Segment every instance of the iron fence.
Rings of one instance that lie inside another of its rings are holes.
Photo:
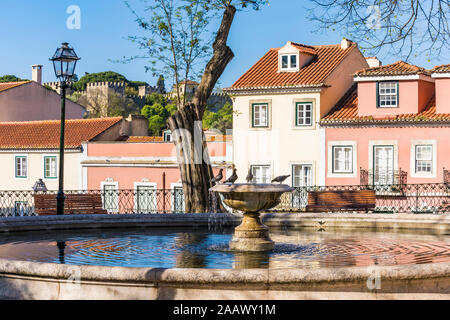
[[[271,211],[306,212],[308,201],[308,193],[314,191],[376,190],[376,206],[373,212],[412,213],[450,213],[450,183],[436,183],[432,184],[369,185],[325,186],[297,187],[293,192],[283,194],[279,205]],[[110,214],[159,214],[186,213],[183,192],[181,188],[171,190],[167,189],[158,190],[149,188],[136,190],[110,190],[66,191],[65,195],[92,195],[97,198],[104,210]],[[38,215],[35,208],[35,196],[41,194],[54,195],[56,200],[57,191],[38,192],[30,191],[0,191],[0,217],[17,216],[33,216]],[[216,193],[210,193],[209,199],[209,212],[219,212],[223,210],[221,203],[221,196]],[[230,209],[225,206],[226,211]]]
[[[381,213],[450,213],[450,183],[434,183],[430,184],[401,184],[379,185],[355,185],[298,187],[291,193],[286,193],[282,195],[280,204],[271,211],[284,211],[301,212],[307,210],[308,198],[308,193],[315,191],[345,191],[374,190],[376,197],[375,209],[370,211]]]

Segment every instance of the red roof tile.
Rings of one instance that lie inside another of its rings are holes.
[[[360,123],[375,123],[398,122],[450,122],[450,114],[436,114],[436,103],[435,96],[432,97],[423,111],[415,114],[404,114],[388,116],[381,118],[375,118],[371,116],[358,116],[358,103],[357,86],[355,83],[352,87],[326,116],[321,119],[320,124],[337,124]]]
[[[429,71],[423,68],[413,65],[407,63],[403,61],[399,61],[388,65],[378,67],[366,68],[356,72],[355,75],[358,76],[373,76],[394,75],[409,75],[424,74],[429,75],[430,73]]]
[[[17,82],[8,82],[0,83],[0,92],[7,90],[11,88],[17,87],[24,84],[31,82],[29,81],[21,81]]]
[[[47,120],[45,121],[9,122],[0,122],[0,149],[58,149],[60,136],[60,120]],[[115,117],[111,118],[83,119],[65,120],[65,148],[72,149],[80,147],[83,142],[91,140],[110,127],[122,120],[122,117]]]
[[[446,65],[435,66],[431,71],[434,73],[449,73],[450,71],[450,64],[444,64]]]
[[[320,86],[330,74],[342,61],[348,53],[356,47],[355,42],[346,49],[342,49],[340,45],[331,45],[309,46],[292,43],[293,46],[306,53],[315,55],[315,58],[307,65],[303,67],[297,72],[278,72],[278,49],[271,49],[254,65],[246,72],[229,88],[223,90],[258,88],[265,88],[303,86]]]
[[[164,140],[162,136],[131,136],[125,141],[128,142],[132,143],[151,142],[164,142]]]

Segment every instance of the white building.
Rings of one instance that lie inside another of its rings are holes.
[[[291,174],[291,177],[284,182],[292,186],[315,185],[325,185],[325,132],[318,125],[318,121],[327,113],[352,85],[354,72],[369,66],[355,43],[344,39],[341,44],[312,46],[297,44],[289,41],[283,48],[271,49],[252,67],[237,80],[231,87],[224,90],[232,96],[234,109],[233,126],[233,160],[236,166],[240,182],[244,182],[249,168],[253,172],[254,180],[261,183],[269,183],[275,176]]]

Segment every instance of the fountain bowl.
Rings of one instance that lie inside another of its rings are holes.
[[[229,244],[230,249],[237,251],[250,251],[257,252],[274,250],[274,243],[269,236],[269,228],[263,224],[260,219],[260,211],[271,209],[279,204],[281,195],[286,192],[290,192],[295,189],[287,185],[279,184],[248,184],[219,184],[211,188],[210,191],[217,192],[224,196],[223,202],[228,206],[237,210],[243,211],[243,216],[242,223],[235,229],[233,238]]]

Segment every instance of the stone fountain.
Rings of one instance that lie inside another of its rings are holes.
[[[279,204],[281,195],[286,192],[290,192],[295,189],[285,184],[248,184],[220,184],[213,187],[209,190],[222,194],[224,198],[223,202],[228,206],[237,210],[243,211],[243,219],[241,225],[235,228],[234,236],[229,245],[231,250],[240,251],[254,251],[252,252],[271,251],[274,247],[274,243],[269,236],[269,228],[263,224],[260,219],[260,211],[271,209]]]

